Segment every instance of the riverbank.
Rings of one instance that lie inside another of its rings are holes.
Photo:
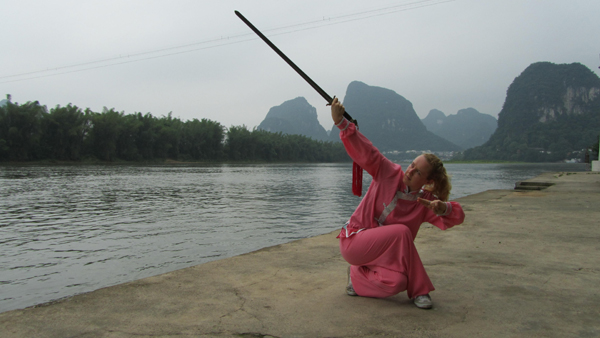
[[[123,337],[146,336],[239,337],[313,337],[436,336],[463,337],[467,336],[554,337],[600,335],[599,312],[600,295],[596,289],[600,281],[598,242],[600,238],[600,173],[581,172],[570,174],[545,173],[529,181],[554,183],[550,187],[537,191],[492,190],[459,199],[468,215],[464,224],[443,232],[429,225],[423,225],[416,242],[420,255],[436,288],[432,295],[435,307],[429,311],[417,309],[403,293],[385,300],[346,296],[344,291],[347,265],[340,256],[334,232],[111,287],[30,308],[0,313],[0,327],[3,337]]]

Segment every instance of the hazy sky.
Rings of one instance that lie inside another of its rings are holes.
[[[99,112],[106,106],[128,114],[139,112],[160,116],[172,113],[183,120],[207,118],[227,126],[236,125],[257,126],[272,107],[302,95],[317,109],[319,121],[327,129],[331,129],[330,112],[325,101],[234,14],[237,9],[245,16],[331,96],[344,97],[348,84],[354,80],[393,90],[412,102],[419,117],[424,118],[431,109],[438,109],[449,115],[469,106],[496,117],[502,107],[508,86],[530,63],[545,61],[560,63],[580,62],[598,74],[600,63],[600,0],[412,0],[400,1],[384,0],[220,1],[78,0],[62,1],[0,0],[0,28],[3,45],[0,55],[0,95],[11,94],[13,102],[38,101],[49,108],[70,103]]]

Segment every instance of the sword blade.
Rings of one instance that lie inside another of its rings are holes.
[[[307,82],[326,100],[328,104],[332,104],[333,98],[330,96],[319,86],[290,59],[262,33],[248,20],[238,11],[236,9],[235,14],[272,49],[285,61]],[[352,119],[350,115],[346,112],[344,112],[344,117],[350,121],[356,124],[356,121]]]

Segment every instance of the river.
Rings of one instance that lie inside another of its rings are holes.
[[[26,307],[45,302],[256,250],[261,248],[330,232],[341,227],[361,200],[351,194],[351,163],[337,164],[171,165],[0,165],[0,312]],[[491,189],[512,189],[517,181],[534,177],[543,172],[586,171],[585,164],[449,164],[445,165],[453,180],[452,199]],[[364,192],[371,178],[365,172]]]

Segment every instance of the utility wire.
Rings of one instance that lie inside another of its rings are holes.
[[[0,81],[0,83],[9,83],[79,72],[153,59],[187,53],[239,43],[258,39],[253,33],[244,33],[225,37],[214,38],[194,43],[160,49],[93,61],[86,62],[40,70],[10,75],[0,76],[0,79],[9,79],[11,80]],[[274,32],[269,36],[277,36],[286,34],[356,21],[389,14],[442,4],[456,0],[421,0],[414,2],[391,6],[333,17],[323,17],[323,19],[268,29],[264,32]],[[50,74],[24,77],[29,75],[46,73],[48,72],[54,72]],[[86,67],[84,68],[62,71],[69,68]],[[157,53],[164,53],[159,55],[145,56]],[[122,61],[117,60],[129,59]]]

